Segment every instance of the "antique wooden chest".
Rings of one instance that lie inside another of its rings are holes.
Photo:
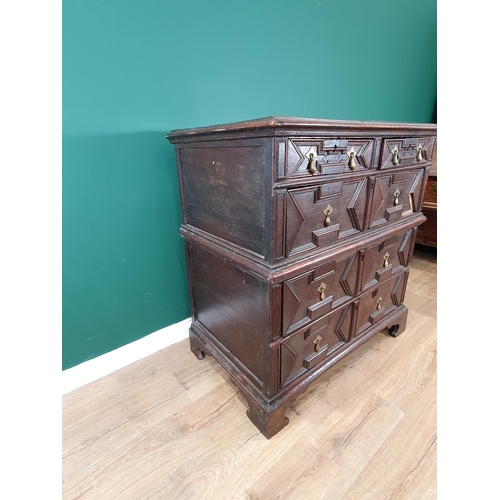
[[[286,408],[322,373],[377,332],[387,329],[394,338],[405,330],[408,311],[403,303],[417,227],[423,222],[422,201],[436,137],[436,125],[422,124],[342,121],[281,117],[272,117],[223,125],[172,131],[166,137],[175,144],[183,217],[180,233],[185,241],[192,310],[191,349],[198,359],[210,354],[226,369],[247,400],[249,418],[268,439],[287,425]]]

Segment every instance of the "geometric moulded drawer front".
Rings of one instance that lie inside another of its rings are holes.
[[[408,266],[410,262],[413,245],[413,235],[414,231],[413,229],[400,234],[388,237],[382,241],[366,249],[362,258],[364,263],[361,280],[361,292],[365,291],[386,281],[404,267]]]
[[[287,335],[326,314],[339,305],[355,296],[359,257],[359,251],[352,254],[338,259],[334,259],[308,272],[283,282],[283,335]]]
[[[392,138],[383,140],[379,168],[383,169],[416,166],[430,161],[435,141],[435,137],[408,137],[406,138]]]
[[[381,284],[376,288],[362,295],[357,303],[355,307],[357,310],[356,325],[354,329],[354,336],[357,336],[381,320],[398,306],[402,304],[409,272],[404,272],[390,280]]]
[[[329,175],[364,171],[373,168],[374,144],[373,139],[359,138],[331,138],[321,140],[294,138],[287,141],[279,141],[278,146],[279,153],[280,176],[292,177]],[[314,157],[311,165],[311,153]]]
[[[377,175],[373,188],[373,196],[370,220],[368,222],[368,227],[373,228],[385,224],[395,222],[402,218],[413,214],[421,210],[421,201],[423,188],[424,170],[425,169],[403,170]]]
[[[290,189],[286,193],[285,252],[287,257],[312,249],[325,246],[334,243],[338,240],[357,233],[363,230],[365,226],[365,214],[367,195],[367,178],[353,180],[342,180],[309,187]]]
[[[314,367],[325,359],[331,354],[348,342],[350,338],[352,312],[353,306],[350,304],[332,311],[305,331],[293,335],[281,344],[281,388],[296,378]]]

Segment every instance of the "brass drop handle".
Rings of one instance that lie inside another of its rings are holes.
[[[389,264],[388,260],[390,256],[391,255],[387,252],[386,252],[383,258],[384,258],[383,267],[386,268],[390,265]]]
[[[315,344],[315,351],[318,352],[320,348],[320,342],[322,339],[323,338],[319,335],[313,340],[313,344]]]
[[[324,224],[326,228],[327,227],[331,224],[330,215],[333,211],[333,209],[329,203],[326,208],[323,212],[325,215],[326,216]]]
[[[377,304],[377,305],[376,309],[379,310],[381,309],[381,305],[383,298],[381,297],[379,297],[376,302]]]
[[[317,155],[312,151],[310,151],[307,156],[308,156],[308,167],[307,167],[310,173],[312,174],[316,173],[317,169],[316,167],[316,163],[315,159]]]
[[[356,167],[356,164],[354,158],[356,155],[356,153],[353,147],[352,146],[350,150],[348,153],[349,160],[348,161],[348,166],[351,171],[354,171]]]
[[[394,166],[398,166],[399,164],[398,150],[397,146],[394,146],[393,150],[391,151],[392,155],[392,162]]]
[[[416,160],[419,164],[423,159],[422,152],[422,144],[420,144],[417,147],[417,151]]]
[[[319,293],[320,291],[320,300],[324,300],[325,298],[325,290],[327,287],[327,286],[323,281],[317,290]]]
[[[399,190],[400,189],[396,189],[396,191],[394,193],[394,205],[397,206],[399,205],[399,195],[401,194]]]

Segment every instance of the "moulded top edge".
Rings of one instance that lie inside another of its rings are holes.
[[[269,117],[210,126],[185,129],[175,129],[166,135],[167,139],[172,139],[200,135],[224,134],[224,133],[244,131],[271,130],[281,128],[312,130],[336,131],[357,130],[389,131],[400,130],[405,131],[418,130],[430,132],[436,131],[436,124],[393,122],[359,121],[306,118],[270,116]]]

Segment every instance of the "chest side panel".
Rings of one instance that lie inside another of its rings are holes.
[[[182,179],[184,206],[183,214],[185,223],[219,237],[263,257],[266,253],[266,213],[265,190],[265,171],[271,167],[266,163],[270,156],[270,148],[264,140],[236,144],[226,141],[223,145],[216,143],[209,145],[183,145],[179,150],[180,171]]]
[[[268,295],[268,287],[266,283],[237,267],[225,259],[195,244],[189,244],[191,257],[190,268],[194,315],[194,319],[203,325],[227,351],[251,372],[256,383],[261,385],[267,381],[269,373],[264,346],[267,339]]]

